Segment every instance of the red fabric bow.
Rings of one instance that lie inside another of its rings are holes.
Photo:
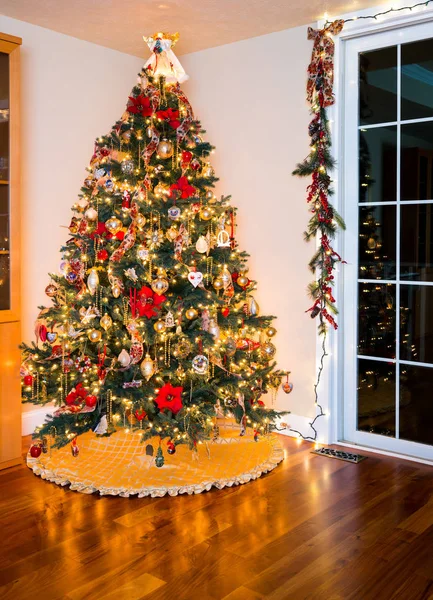
[[[142,115],[144,117],[151,116],[153,112],[149,98],[143,95],[140,95],[136,97],[129,97],[130,104],[127,106],[127,110],[129,113],[138,114]]]
[[[138,299],[136,303],[136,308],[140,316],[144,316],[148,318],[148,319],[157,316],[160,306],[160,305],[166,301],[166,296],[162,295],[155,294],[152,289],[144,285],[138,293]]]
[[[173,110],[171,107],[166,110],[161,110],[156,113],[157,117],[163,121],[166,121],[173,129],[177,129],[181,124],[179,117],[179,110]]]
[[[187,177],[181,176],[176,183],[170,186],[170,197],[179,197],[183,199],[188,198],[193,196],[196,190],[194,187],[189,184]]]
[[[88,391],[84,387],[83,382],[79,382],[71,391],[66,397],[65,400],[66,404],[71,405],[77,405],[81,404],[88,394]]]
[[[183,387],[173,387],[170,383],[166,383],[159,391],[155,399],[155,402],[160,410],[169,409],[173,414],[177,414],[183,407],[182,400],[181,396],[183,391]]]

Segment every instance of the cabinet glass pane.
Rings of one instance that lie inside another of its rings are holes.
[[[383,358],[395,358],[396,329],[395,284],[364,283],[360,283],[358,289],[358,354]]]
[[[400,261],[401,280],[406,281],[433,281],[433,204],[417,204],[401,205]]]
[[[433,122],[419,122],[421,123],[401,124],[401,200],[426,200],[433,199]]]
[[[381,279],[394,280],[396,269],[396,206],[384,206],[360,207],[359,212],[359,278],[366,279]]]
[[[8,184],[9,174],[9,55],[0,52],[0,310],[5,310],[10,309],[10,256],[9,252],[10,236],[9,188]]]
[[[395,406],[395,364],[370,360],[358,359],[358,394],[357,417],[357,429],[362,431],[395,437],[395,417],[396,413]]]
[[[393,122],[397,119],[397,48],[394,46],[374,51],[359,54],[359,88],[360,92],[359,103],[359,125]]]
[[[429,117],[433,116],[433,39],[430,39],[402,45],[401,50],[401,116],[402,120],[415,119]]]
[[[433,429],[432,425],[433,405],[433,369],[424,367],[414,366],[400,365],[400,418],[399,437],[402,439],[426,444],[433,445]]]
[[[400,358],[403,360],[409,360],[426,363],[433,363],[433,287],[420,285],[406,285],[402,284],[400,290],[400,317],[401,329]]]
[[[397,126],[388,126],[369,129],[361,129],[359,140],[359,202],[364,203],[373,202],[396,201],[397,160]]]

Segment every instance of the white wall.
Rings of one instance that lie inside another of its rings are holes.
[[[206,137],[217,149],[212,161],[220,178],[217,192],[232,195],[232,202],[239,208],[237,237],[241,247],[250,253],[250,276],[259,282],[257,297],[262,313],[276,315],[278,334],[274,339],[278,350],[277,358],[280,368],[292,370],[293,391],[288,397],[280,389],[276,407],[289,410],[298,415],[310,416],[314,415],[313,385],[315,378],[315,336],[317,323],[303,312],[311,305],[305,290],[312,277],[307,266],[314,249],[314,243],[306,244],[303,240],[303,232],[309,219],[305,189],[309,181],[291,177],[292,169],[308,154],[308,107],[305,100],[306,71],[311,54],[312,44],[307,39],[307,27],[303,26],[183,56],[180,60],[191,79],[183,86],[198,117],[207,131]],[[309,435],[307,421],[288,416],[287,421]]]
[[[130,91],[144,60],[23,22],[0,16],[0,31],[21,37],[23,41],[21,53],[22,71],[22,224],[21,228],[22,250],[22,336],[27,342],[34,338],[34,322],[38,312],[37,307],[48,302],[44,290],[48,282],[48,273],[57,271],[60,259],[59,248],[67,240],[67,230],[61,227],[69,224],[71,216],[70,208],[76,199],[85,176],[85,169],[93,152],[93,144],[96,137],[107,132],[123,112]],[[24,433],[28,433],[43,420],[40,409],[36,423],[25,414],[35,407],[24,405]]]
[[[315,323],[303,312],[310,305],[305,290],[311,278],[307,265],[314,248],[303,241],[303,232],[309,217],[305,199],[306,182],[290,176],[294,165],[308,153],[308,108],[305,101],[306,70],[311,51],[305,26],[180,57],[191,78],[184,88],[207,133],[207,139],[218,147],[213,162],[220,180],[217,192],[231,195],[238,209],[238,238],[241,248],[251,252],[251,276],[260,282],[257,297],[263,314],[276,314],[278,361],[280,368],[291,370],[295,388],[290,396],[279,391],[277,407],[306,417],[314,414],[312,387],[315,376]],[[22,58],[22,169],[23,177],[22,212],[22,281],[23,339],[31,340],[38,306],[47,302],[44,290],[48,280],[47,273],[58,269],[60,247],[67,237],[65,226],[69,223],[71,206],[76,200],[92,152],[94,138],[107,131],[120,116],[143,60],[22,22],[0,16],[0,31],[23,37]],[[25,434],[44,419],[40,413],[33,418],[25,417]],[[306,429],[304,420],[289,416],[288,422]]]

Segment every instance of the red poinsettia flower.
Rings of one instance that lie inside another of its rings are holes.
[[[183,387],[173,387],[171,383],[167,383],[159,390],[155,400],[156,404],[161,411],[165,409],[170,410],[173,414],[177,414],[181,410],[183,406],[182,401],[182,397]]]
[[[108,230],[107,230],[104,222],[98,222],[96,227],[92,232],[89,237],[93,239],[97,236],[103,236],[108,234]]]
[[[140,316],[144,316],[148,318],[148,319],[157,316],[160,306],[160,305],[166,301],[166,297],[162,295],[155,294],[152,289],[144,285],[138,293],[138,298],[136,307]]]
[[[136,97],[129,97],[130,104],[127,107],[127,111],[134,114],[140,114],[144,117],[151,116],[153,112],[149,98],[143,95],[140,95]]]
[[[161,110],[156,112],[157,118],[167,122],[173,129],[177,129],[181,125],[181,121],[179,119],[179,110],[173,110],[171,107],[166,110]]]
[[[176,183],[170,186],[170,197],[179,197],[183,199],[188,198],[193,196],[196,190],[197,189],[190,185],[186,176],[181,176]]]

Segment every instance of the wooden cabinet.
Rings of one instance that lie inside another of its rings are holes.
[[[20,366],[20,352],[18,346],[21,340],[20,321],[20,152],[19,148],[20,136],[20,51],[21,39],[0,33],[0,470],[21,462],[21,394],[19,370]]]

